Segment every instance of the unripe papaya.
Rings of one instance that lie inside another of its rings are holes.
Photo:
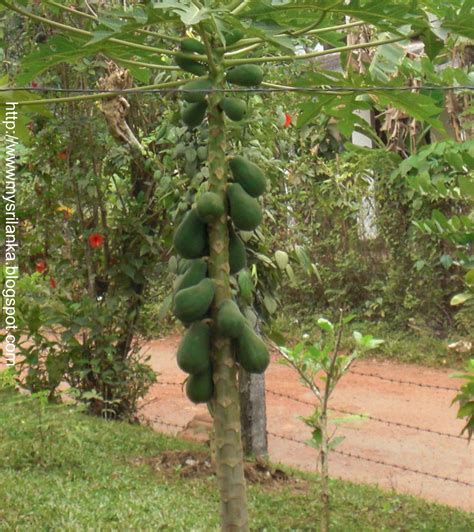
[[[259,167],[242,156],[237,156],[230,160],[229,164],[234,180],[242,186],[247,193],[254,197],[257,197],[264,193],[266,188],[266,180],[263,173]]]
[[[186,104],[183,108],[181,113],[181,117],[183,121],[188,127],[192,129],[200,125],[204,119],[206,114],[207,106],[207,101],[202,101],[202,102]]]
[[[213,192],[203,192],[199,197],[197,201],[196,208],[197,213],[199,217],[202,221],[207,223],[211,223],[220,218],[225,212],[225,207],[224,202],[221,196]]]
[[[230,45],[234,44],[243,38],[244,34],[240,29],[234,29],[229,32],[225,33],[224,34],[225,39],[226,43],[226,46],[230,46]]]
[[[180,274],[184,274],[188,269],[191,265],[193,261],[188,259],[180,258],[179,257],[177,268],[177,273]]]
[[[195,39],[191,38],[185,38],[181,40],[180,47],[183,52],[189,53],[193,53],[204,54],[206,50],[204,45],[199,41]]]
[[[207,248],[207,227],[199,218],[195,210],[196,209],[191,209],[185,216],[180,224],[174,234],[173,241],[174,247],[181,257],[188,259],[195,259],[204,256]]]
[[[196,285],[180,290],[176,295],[174,302],[174,315],[184,323],[191,323],[204,318],[210,307],[214,298],[215,292],[215,284],[211,279],[205,278]]]
[[[262,222],[262,210],[257,200],[246,193],[240,184],[234,183],[229,186],[227,191],[230,207],[230,214],[235,226],[239,229],[247,231],[252,231]]]
[[[227,71],[226,76],[226,80],[230,83],[235,85],[249,87],[253,86],[257,86],[261,84],[263,80],[263,70],[259,66],[251,64],[245,65],[239,65],[232,68]]]
[[[204,323],[199,321],[192,324],[185,334],[177,351],[177,361],[178,365],[184,372],[195,375],[205,371],[209,368],[210,364],[211,334],[209,326]]]
[[[198,76],[202,76],[206,74],[207,70],[206,66],[199,62],[195,60],[188,58],[181,54],[177,54],[175,57],[175,61],[178,66],[183,70],[194,74]]]
[[[207,273],[207,263],[203,258],[192,260],[190,266],[181,277],[176,285],[175,292],[188,288],[197,284],[205,278]]]
[[[245,246],[242,241],[236,233],[231,228],[229,232],[229,259],[230,273],[234,274],[238,272],[247,266],[247,256]]]
[[[238,339],[236,353],[237,360],[242,367],[247,371],[251,373],[263,373],[268,366],[270,361],[269,353],[265,344],[261,338],[257,335],[249,325],[245,324]]]
[[[211,368],[196,375],[191,375],[186,382],[186,395],[193,403],[207,403],[212,399],[214,387],[212,377],[212,373]]]
[[[226,97],[221,101],[220,106],[225,113],[228,118],[234,121],[238,121],[242,120],[245,116],[247,112],[247,105],[243,100],[236,98]]]
[[[207,158],[207,147],[205,146],[199,146],[196,151],[197,151],[197,156],[200,161],[205,161]]]
[[[185,91],[191,91],[189,92],[183,92],[183,99],[190,103],[197,103],[205,101],[207,95],[209,90],[212,89],[212,84],[210,80],[203,80],[197,79],[186,84],[181,88]]]
[[[222,303],[219,308],[217,316],[217,329],[220,334],[226,337],[233,338],[239,338],[246,321],[239,308],[235,302],[230,299],[226,299]]]

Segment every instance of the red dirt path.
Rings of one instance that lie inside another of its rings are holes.
[[[338,425],[338,434],[346,436],[345,441],[336,449],[374,460],[378,460],[474,484],[474,464],[472,446],[467,446],[467,441],[395,426],[365,419]],[[457,435],[462,427],[462,422],[456,419],[456,407],[449,406],[456,392],[389,382],[375,378],[348,373],[339,384],[331,403],[331,407]],[[474,488],[457,483],[443,480],[332,453],[330,460],[330,476],[363,483],[375,483],[382,487],[469,510],[474,510]],[[142,413],[160,431],[178,433],[178,429],[160,423],[157,419],[185,426],[195,415],[208,413],[204,405],[193,405],[185,396],[180,386],[157,384],[151,390],[145,401],[155,400],[143,408]],[[366,360],[357,362],[354,369],[364,373],[374,373],[385,377],[446,387],[455,387],[460,383],[448,377],[454,370],[444,369],[431,369],[418,366]],[[309,430],[299,418],[312,412],[310,406],[267,393],[268,431],[281,435],[304,440],[309,438]],[[151,357],[151,364],[159,374],[157,382],[182,382],[185,376],[176,365],[175,354],[180,339],[177,335],[148,343],[145,350]],[[316,451],[307,446],[270,436],[269,449],[271,460],[306,470],[315,470]],[[312,396],[300,383],[292,370],[273,361],[266,374],[266,388],[307,401],[312,401]]]

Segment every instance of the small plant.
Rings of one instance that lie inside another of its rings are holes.
[[[459,409],[456,417],[466,420],[466,424],[460,434],[467,432],[469,443],[474,432],[474,358],[471,358],[466,366],[464,373],[458,374],[454,374],[453,377],[466,379],[466,381],[460,388],[459,392],[453,400],[453,404],[457,401],[459,404]]]
[[[335,432],[329,434],[328,423],[329,400],[336,386],[340,380],[348,371],[353,362],[364,352],[379,346],[383,341],[370,335],[364,336],[356,331],[352,334],[356,345],[350,354],[344,354],[340,352],[342,335],[344,327],[354,316],[344,318],[341,310],[338,327],[325,318],[321,318],[316,322],[322,332],[321,341],[309,345],[304,342],[300,342],[292,349],[280,348],[281,353],[286,363],[296,370],[302,382],[313,394],[317,400],[315,408],[311,415],[302,419],[312,430],[312,439],[307,443],[319,450],[318,463],[321,474],[321,493],[322,511],[320,521],[320,532],[325,532],[329,530],[330,511],[329,500],[329,475],[328,462],[329,452],[342,442],[345,437],[335,436]]]

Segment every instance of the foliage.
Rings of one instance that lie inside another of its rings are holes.
[[[438,259],[446,270],[457,268],[457,276],[463,278],[464,292],[454,295],[451,300],[451,305],[457,306],[466,303],[462,318],[468,318],[474,308],[472,303],[474,278],[472,247],[474,242],[474,211],[473,207],[474,189],[474,141],[459,143],[448,141],[434,144],[405,160],[394,177],[401,174],[406,177],[415,197],[414,202],[418,206],[428,198],[432,208],[429,219],[417,219],[413,222],[420,231],[429,235],[435,235],[449,244],[453,254],[446,252]],[[468,319],[466,327],[472,326]],[[446,205],[442,210],[440,205]]]
[[[78,108],[74,119],[64,122],[64,111],[46,124],[35,122],[30,145],[21,151],[20,184],[22,231],[21,261],[25,266],[19,286],[19,319],[24,341],[20,342],[23,364],[28,367],[25,384],[32,392],[47,388],[52,398],[59,383],[64,380],[77,389],[93,411],[110,416],[133,417],[137,399],[144,395],[155,376],[140,358],[134,336],[148,279],[157,269],[155,263],[162,258],[162,242],[169,238],[159,214],[166,208],[176,206],[175,187],[150,156],[148,173],[153,179],[154,190],[152,200],[137,188],[139,173],[127,151],[112,144],[105,134],[100,116],[84,121],[90,110]],[[169,135],[180,135],[171,127],[162,131],[159,140],[153,135],[152,150],[169,149]],[[100,135],[96,144],[90,142],[92,131]],[[144,138],[144,147],[152,141]],[[174,163],[167,171],[174,172]]]
[[[316,405],[311,415],[302,419],[312,430],[312,438],[308,443],[319,450],[318,464],[321,472],[321,492],[320,496],[323,508],[320,519],[320,528],[322,532],[328,531],[330,526],[330,504],[328,483],[329,475],[328,461],[330,452],[345,438],[336,435],[336,430],[330,436],[328,425],[329,401],[332,394],[339,381],[348,371],[361,352],[367,351],[375,348],[384,342],[369,335],[363,335],[357,331],[352,334],[356,345],[351,354],[345,355],[340,353],[343,330],[343,326],[351,320],[352,316],[343,319],[342,310],[337,328],[331,321],[324,318],[318,318],[317,324],[322,333],[321,341],[308,346],[305,342],[300,342],[291,350],[279,348],[285,362],[296,370],[303,385],[309,389],[315,397]],[[345,420],[331,420],[335,422],[340,422]]]
[[[154,432],[149,428],[86,417],[75,409],[65,409],[56,405],[46,407],[46,417],[55,426],[53,446],[54,460],[43,465],[31,460],[31,449],[37,445],[37,415],[28,402],[14,404],[2,393],[0,411],[0,496],[3,502],[0,508],[0,518],[4,527],[12,529],[52,528],[68,531],[90,529],[121,529],[148,530],[151,523],[159,523],[173,530],[211,530],[218,526],[218,500],[213,494],[215,480],[211,478],[182,478],[179,473],[168,475],[152,466],[163,453],[182,450],[202,452],[201,448],[190,443]],[[373,487],[333,479],[330,483],[332,506],[332,524],[335,529],[350,530],[356,521],[363,530],[420,530],[420,526],[429,530],[470,530],[473,526],[472,516],[457,509],[430,503],[417,498],[380,490]],[[320,512],[318,478],[313,474],[298,473],[284,468],[298,481],[296,497],[294,486],[268,487],[258,484],[250,485],[250,510],[255,527],[270,530],[314,528],[314,519]],[[68,433],[76,436],[74,443],[63,436]]]
[[[455,376],[453,377],[466,379],[467,382],[461,385],[460,390],[456,397],[454,398],[453,403],[459,403],[459,408],[457,417],[465,420],[466,424],[461,433],[467,432],[469,441],[471,440],[474,430],[474,359],[471,358],[465,369],[464,373],[452,375]]]

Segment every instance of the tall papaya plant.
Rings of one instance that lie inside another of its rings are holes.
[[[207,107],[208,125],[208,157],[209,177],[205,190],[198,195],[195,206],[189,211],[175,233],[174,244],[181,257],[190,261],[178,284],[175,296],[175,314],[186,324],[192,322],[185,334],[178,352],[178,362],[181,368],[190,373],[185,391],[193,402],[209,402],[214,419],[214,430],[218,481],[221,494],[222,527],[226,530],[244,530],[248,528],[240,424],[239,399],[237,381],[237,362],[248,371],[262,373],[269,364],[269,356],[266,346],[253,330],[232,298],[230,276],[246,266],[245,248],[237,233],[239,229],[254,230],[262,219],[262,211],[257,198],[265,191],[265,178],[257,166],[243,157],[237,156],[230,159],[233,181],[229,181],[229,175],[225,117],[238,122],[246,115],[246,104],[243,100],[225,95],[230,85],[257,86],[262,82],[263,72],[259,66],[245,65],[225,70],[223,50],[212,36],[201,30],[202,40],[186,39],[180,44],[184,51],[206,53],[209,74],[207,79],[192,81],[184,86],[183,98],[188,101],[182,111],[183,120],[190,128],[201,124]],[[201,63],[180,57],[178,61],[182,69],[199,74]],[[227,34],[226,41],[239,40],[244,35],[236,31]],[[203,255],[208,257],[203,264]]]
[[[415,2],[402,6],[395,0],[387,0],[383,3],[336,0],[289,2],[275,4],[266,0],[223,2],[219,0],[171,0],[133,3],[123,13],[115,9],[103,19],[104,9],[96,16],[51,0],[46,0],[41,7],[23,8],[23,3],[0,0],[0,4],[8,9],[61,33],[69,46],[63,50],[64,42],[56,40],[51,50],[45,42],[42,53],[28,57],[29,72],[40,72],[58,63],[55,51],[71,63],[100,52],[131,69],[143,83],[143,69],[165,73],[175,70],[192,74],[198,78],[189,82],[189,76],[142,86],[136,90],[183,88],[182,120],[191,128],[199,126],[207,116],[209,138],[208,155],[209,179],[176,231],[173,244],[180,255],[180,276],[175,286],[174,311],[188,327],[178,353],[178,364],[190,375],[186,384],[187,394],[194,402],[208,402],[214,418],[217,468],[221,500],[223,530],[248,530],[248,522],[242,456],[236,370],[237,364],[251,371],[263,371],[268,363],[268,353],[263,342],[246,322],[232,298],[229,276],[245,266],[245,248],[238,234],[239,230],[252,230],[261,222],[261,209],[258,198],[264,190],[264,180],[258,168],[240,154],[230,157],[226,140],[226,120],[239,120],[245,112],[245,104],[233,95],[223,94],[241,84],[252,89],[262,83],[262,70],[257,65],[307,61],[323,56],[391,44],[419,35],[424,40],[431,58],[442,52],[444,43],[431,30],[429,15]],[[342,77],[319,73],[301,78],[297,89],[309,88],[310,94],[303,95],[301,123],[321,110],[321,102],[339,111],[346,98],[354,102],[353,92],[344,90],[348,86],[374,84],[369,74],[348,81]],[[444,23],[450,36],[465,32],[466,7],[442,8],[429,2],[442,27]],[[366,43],[346,45],[344,41],[347,29],[367,23],[385,35]],[[19,105],[27,106],[77,100],[108,98],[108,93],[39,99],[18,92]],[[416,94],[410,93],[409,105],[404,105],[405,93],[392,88],[391,97],[407,112],[421,113],[426,100],[417,105]],[[263,82],[266,89],[285,90],[293,88],[280,69],[275,75],[284,83]],[[337,85],[341,88],[320,101],[313,100],[320,84]],[[329,50],[315,48],[317,41],[333,45]],[[295,54],[296,47],[302,43],[311,51]],[[52,10],[52,17],[41,16],[44,5]],[[182,37],[187,30],[193,38]],[[71,26],[71,16],[79,23]],[[23,84],[29,78],[23,74]],[[374,91],[380,99],[383,93]]]

